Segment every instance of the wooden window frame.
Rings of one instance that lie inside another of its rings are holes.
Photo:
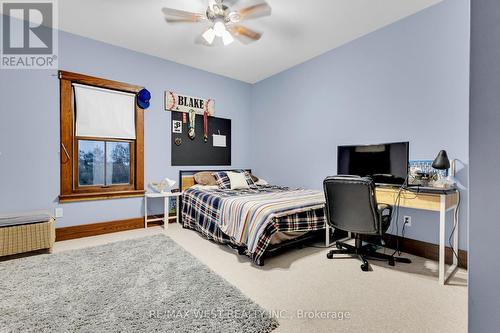
[[[144,110],[135,104],[135,118],[136,140],[111,139],[88,137],[76,137],[75,132],[74,91],[72,87],[73,82],[85,85],[137,94],[143,87],[80,74],[63,71],[59,71],[60,87],[60,189],[59,202],[68,202],[132,197],[144,196]],[[78,140],[110,141],[115,142],[131,142],[131,155],[130,176],[130,184],[106,186],[78,186]]]
[[[103,191],[114,191],[118,190],[123,191],[135,190],[134,168],[135,164],[135,140],[115,139],[107,138],[75,136],[74,143],[74,151],[79,152],[79,141],[97,141],[106,143],[107,142],[114,142],[129,143],[130,153],[130,161],[131,161],[129,178],[130,180],[128,184],[105,185],[79,185],[78,169],[79,158],[78,154],[74,154],[73,161],[73,187],[75,193],[93,193]],[[106,157],[106,148],[104,153]]]

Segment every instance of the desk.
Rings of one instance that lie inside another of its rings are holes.
[[[455,214],[459,203],[459,192],[455,191],[444,194],[438,193],[419,193],[406,190],[402,190],[399,202],[399,207],[425,210],[430,211],[439,212],[440,219],[439,228],[439,283],[444,285],[449,278],[455,273],[458,267],[458,259],[453,255],[453,265],[445,272],[446,223],[446,213],[451,210],[455,211],[453,221],[456,226],[453,238],[453,247],[458,253],[459,237],[459,227],[457,214]],[[376,187],[376,197],[378,203],[385,203],[394,206],[400,188]]]

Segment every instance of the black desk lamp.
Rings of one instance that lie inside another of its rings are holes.
[[[450,163],[449,159],[445,150],[441,150],[433,161],[432,166],[435,169],[442,170],[446,170],[450,168]]]
[[[439,170],[448,170],[450,167],[450,161],[445,150],[441,150],[436,157],[432,164],[432,168]],[[438,174],[438,180],[432,185],[438,187],[449,188],[454,187],[456,183],[454,179],[455,173],[455,160],[453,160],[452,175],[447,177],[443,177],[442,175]]]

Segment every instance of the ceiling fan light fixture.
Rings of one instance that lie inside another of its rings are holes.
[[[221,37],[223,36],[225,32],[227,32],[225,24],[221,21],[220,20],[216,21],[213,27],[213,29],[215,33],[216,36]]]
[[[230,32],[226,30],[223,34],[222,37],[223,42],[224,46],[226,46],[230,44],[234,41],[234,39]]]
[[[260,0],[255,4],[249,3],[243,6],[236,6],[236,3],[241,0],[199,0],[208,3],[205,12],[194,12],[167,7],[162,9],[166,21],[173,24],[182,23],[192,23],[207,22],[209,25],[205,27],[201,35],[198,34],[194,42],[208,46],[212,45],[216,42],[220,44],[216,37],[219,37],[224,45],[226,46],[232,43],[237,39],[244,44],[257,41],[261,38],[262,34],[239,24],[241,21],[263,17],[271,15],[271,8],[265,0]]]
[[[212,44],[216,36],[215,32],[213,28],[209,28],[204,32],[202,36],[208,44]]]

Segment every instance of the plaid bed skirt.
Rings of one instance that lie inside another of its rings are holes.
[[[238,247],[245,247],[245,244],[239,244],[235,242],[227,235],[220,230],[217,220],[220,216],[219,207],[221,198],[202,191],[185,191],[182,196],[182,222],[185,227],[198,231],[206,238],[220,244],[226,244]],[[280,217],[276,217],[271,220],[258,240],[258,245],[256,250],[253,254],[246,251],[246,255],[250,257],[257,265],[261,265],[261,260],[273,236],[277,232],[310,231],[324,229],[326,221],[324,208],[320,208]]]

